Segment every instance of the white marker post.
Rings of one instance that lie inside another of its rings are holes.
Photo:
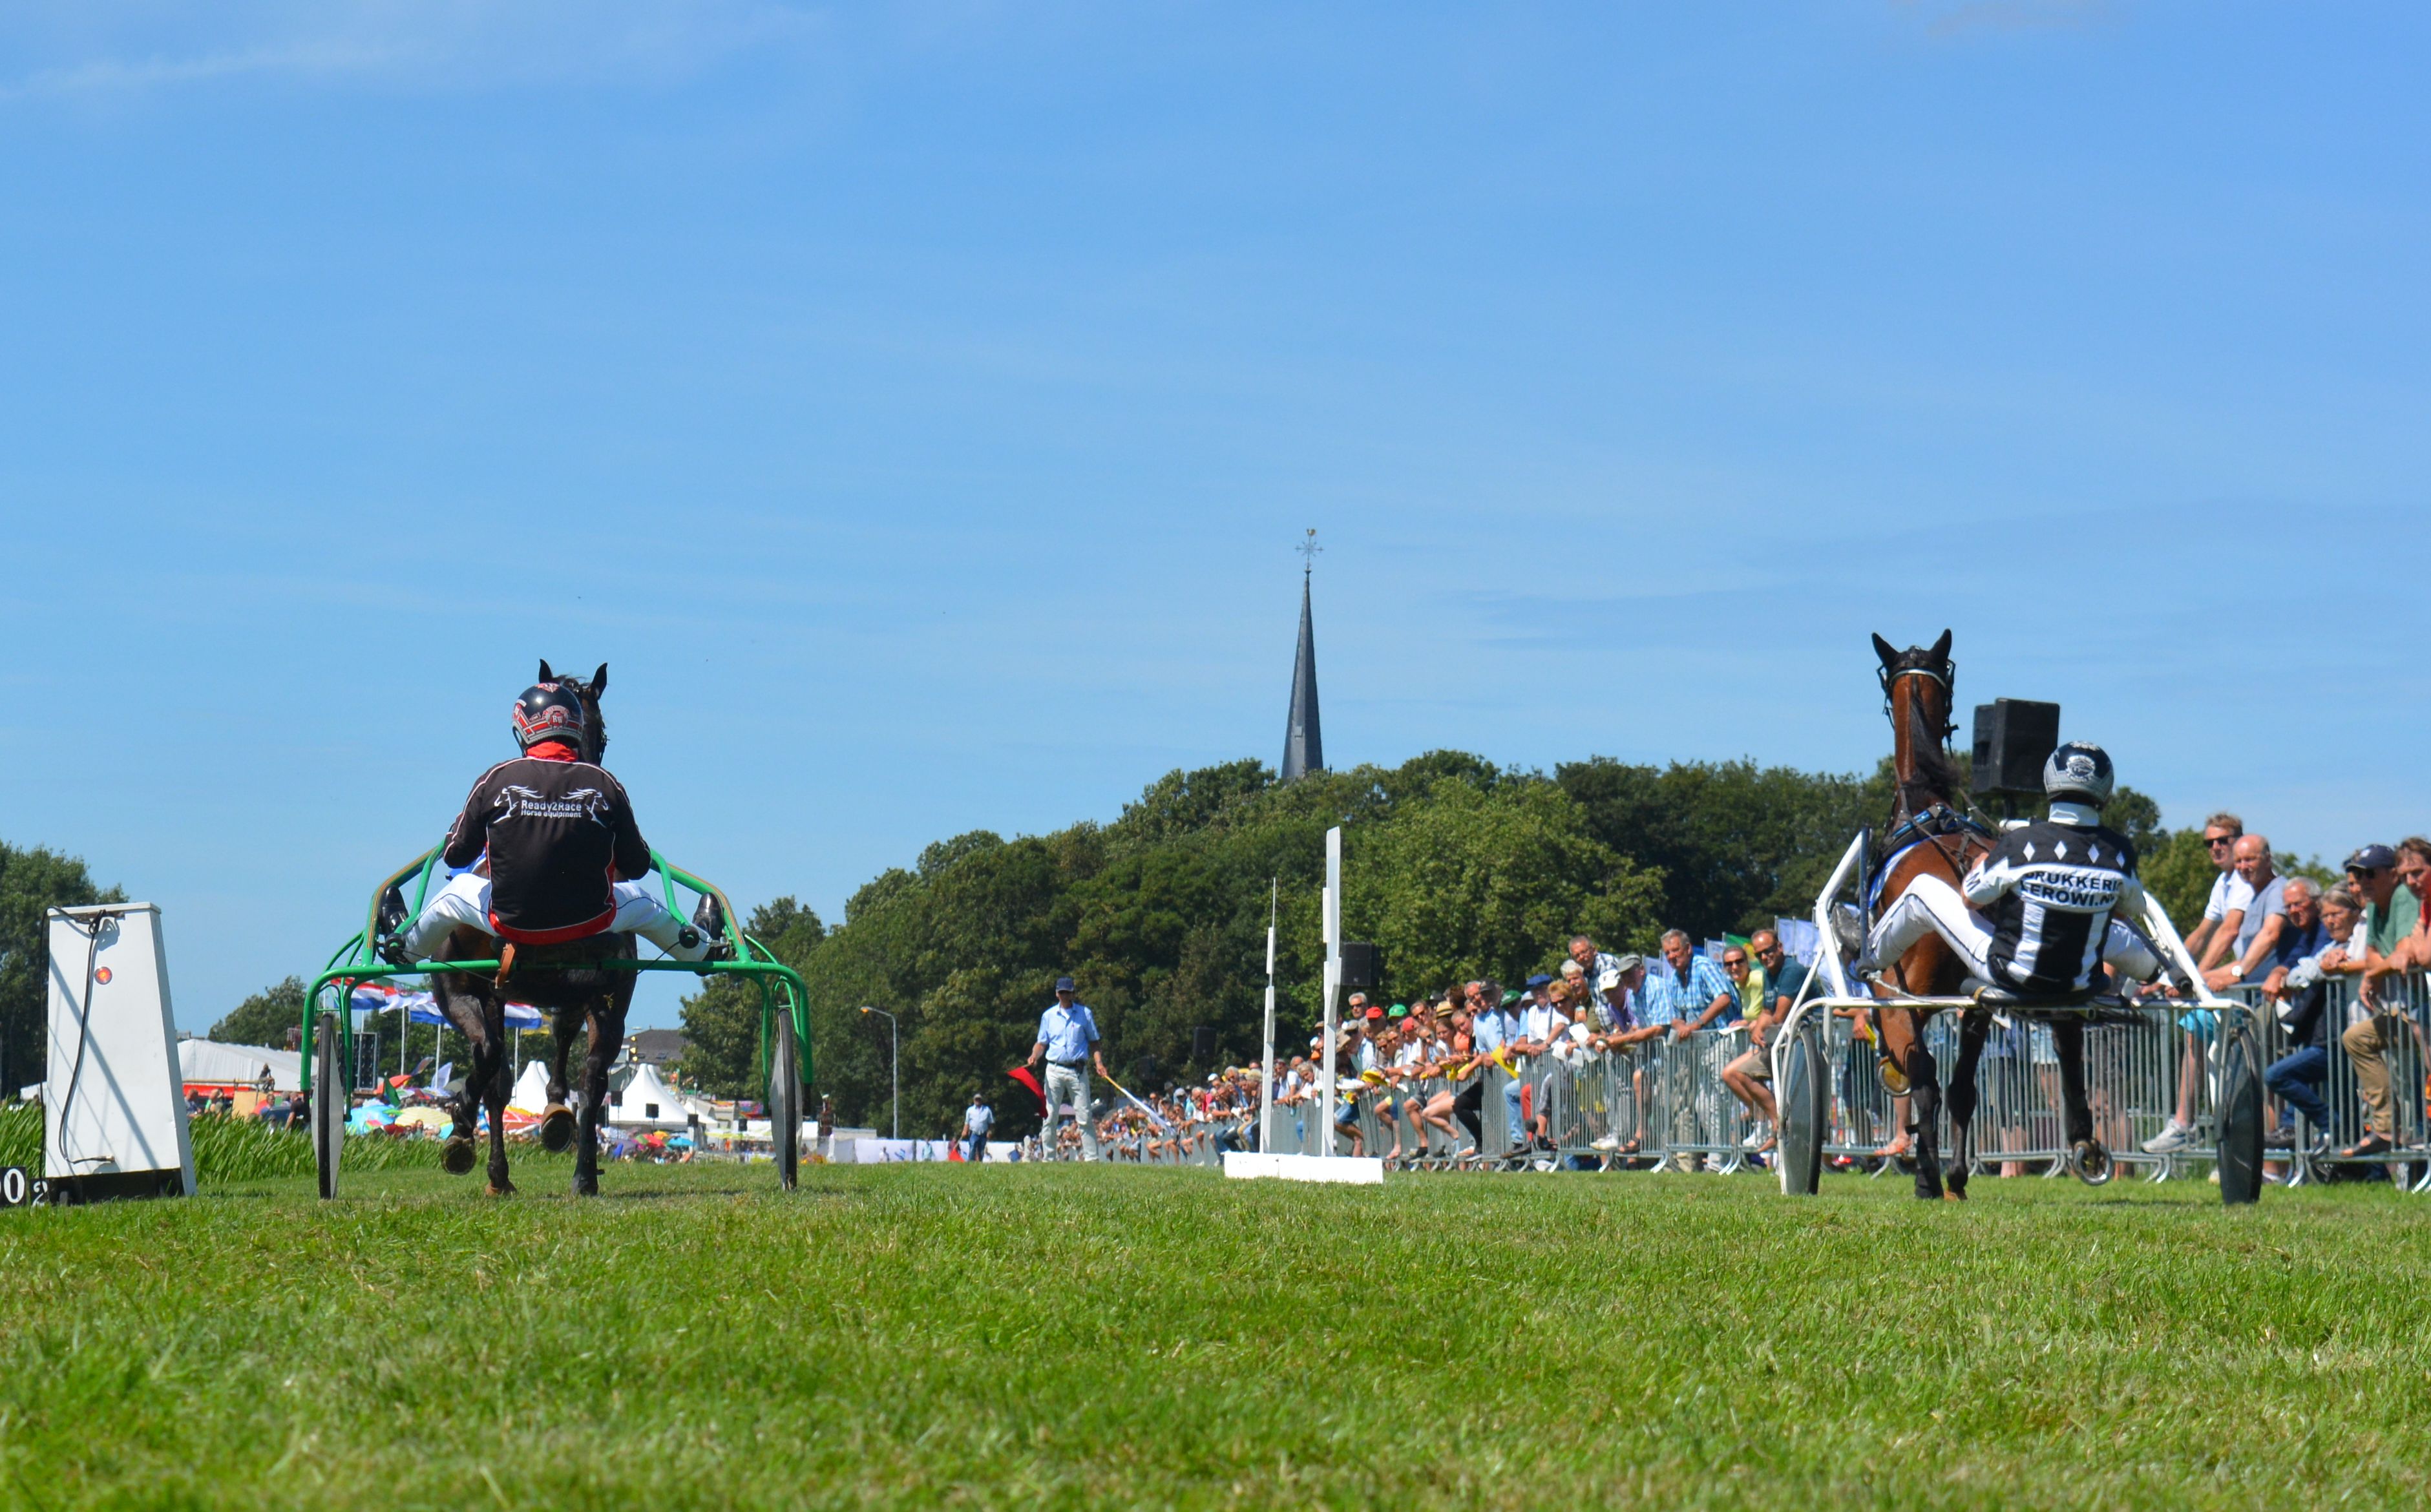
[[[1326,832],[1326,881],[1322,898],[1321,921],[1324,949],[1322,983],[1322,1094],[1320,1105],[1324,1155],[1336,1156],[1331,1107],[1337,1094],[1337,1000],[1340,981],[1342,831],[1338,825]]]
[[[1266,939],[1266,963],[1267,980],[1265,995],[1263,1072],[1260,1093],[1258,1151],[1262,1153],[1272,1153],[1272,1095],[1275,1071],[1275,1030],[1277,932],[1276,924],[1279,907],[1279,878],[1270,882],[1270,917]]]
[[[1326,844],[1326,882],[1321,903],[1321,923],[1325,951],[1321,984],[1323,1054],[1318,1059],[1323,1078],[1314,1108],[1325,1146],[1320,1155],[1241,1152],[1225,1154],[1223,1166],[1227,1178],[1267,1178],[1347,1184],[1382,1184],[1383,1162],[1378,1157],[1344,1158],[1335,1152],[1332,1109],[1338,1095],[1335,1048],[1338,1035],[1337,1006],[1340,981],[1342,831],[1337,827],[1328,830]],[[1270,904],[1267,1081],[1271,1086],[1274,932]],[[1262,1093],[1262,1117],[1271,1117],[1270,1093]],[[1268,1133],[1262,1124],[1262,1147]]]

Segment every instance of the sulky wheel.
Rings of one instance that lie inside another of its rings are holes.
[[[2263,1082],[2255,1034],[2242,1028],[2226,1038],[2222,1048],[2221,1098],[2219,1113],[2218,1166],[2222,1201],[2229,1205],[2257,1201],[2264,1180],[2264,1111]]]
[[[771,1129],[781,1188],[788,1190],[796,1188],[798,1171],[802,1095],[800,1066],[792,1013],[782,1010],[778,1014],[775,1050],[769,1088]]]
[[[336,1197],[346,1111],[345,1084],[341,1065],[342,1049],[337,1014],[325,1011],[316,1023],[313,1083],[310,1102],[310,1115],[320,1198],[330,1201]]]
[[[1824,1059],[1819,1037],[1810,1030],[1802,1030],[1784,1049],[1775,1087],[1778,1113],[1775,1158],[1782,1189],[1786,1195],[1814,1195],[1819,1189],[1828,1108],[1828,1085],[1824,1070]]]

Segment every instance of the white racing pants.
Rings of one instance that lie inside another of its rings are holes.
[[[1938,932],[1978,983],[2014,988],[2016,983],[1997,977],[1987,958],[1995,934],[1991,922],[1970,909],[1957,888],[1937,877],[1917,877],[1877,921],[1869,936],[1867,958],[1888,966],[1929,933]],[[2162,964],[2148,945],[2121,921],[2109,919],[2101,959],[2133,981],[2148,981],[2159,972]]]
[[[411,960],[428,959],[457,927],[470,927],[490,935],[491,885],[489,879],[469,871],[450,879],[433,897],[403,936]],[[667,911],[661,896],[641,882],[616,882],[612,885],[617,907],[614,918],[606,932],[636,932],[678,960],[702,960],[713,943],[704,936],[687,949],[679,943],[684,923]]]

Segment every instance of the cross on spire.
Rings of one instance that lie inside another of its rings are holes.
[[[1293,548],[1304,557],[1304,578],[1313,572],[1314,556],[1325,549],[1315,541],[1318,531],[1314,528],[1309,528],[1306,531],[1304,540]]]

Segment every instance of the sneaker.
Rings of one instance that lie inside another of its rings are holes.
[[[2280,1125],[2266,1133],[2264,1143],[2266,1149],[2279,1151],[2293,1150],[2295,1142],[2292,1129]]]
[[[1619,1149],[1621,1142],[1617,1134],[1608,1134],[1591,1141],[1590,1148],[1597,1151],[1609,1152],[1616,1151]]]
[[[2143,1142],[2140,1148],[2147,1153],[2160,1154],[2172,1152],[2185,1149],[2192,1135],[2192,1128],[2172,1118],[2159,1134]]]

